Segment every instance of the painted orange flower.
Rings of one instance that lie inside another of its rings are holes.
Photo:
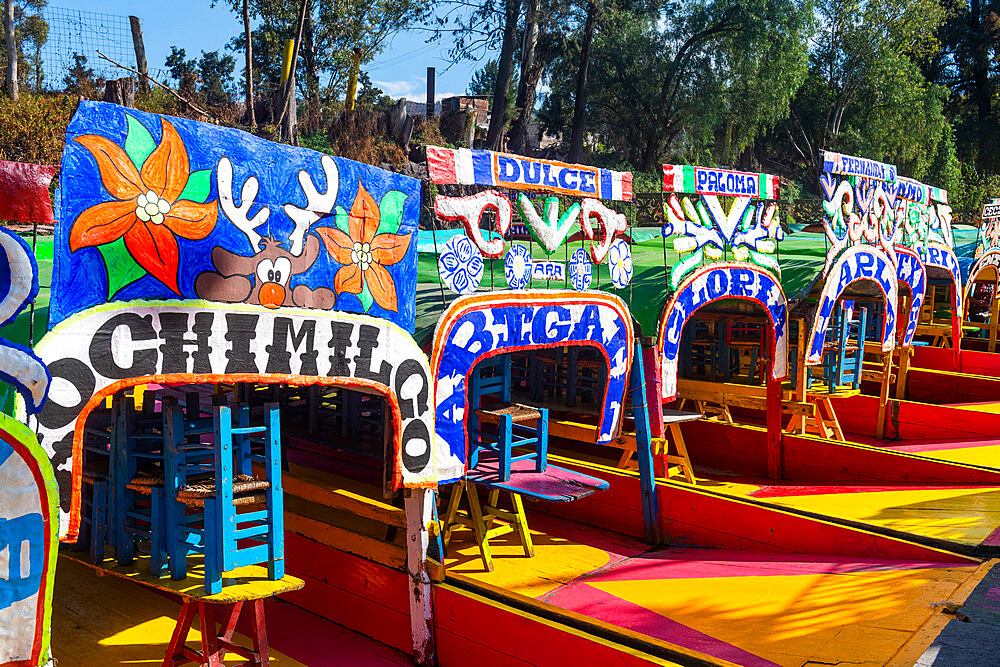
[[[382,220],[379,206],[359,181],[358,192],[348,216],[349,235],[340,229],[332,227],[321,227],[316,230],[331,256],[342,266],[335,276],[335,291],[339,294],[345,292],[358,295],[368,311],[364,292],[369,292],[374,302],[387,311],[398,312],[396,289],[391,275],[385,267],[396,263],[404,257],[410,245],[410,234],[377,233]]]
[[[216,202],[199,203],[181,196],[191,175],[188,157],[184,144],[172,124],[164,119],[162,123],[162,138],[158,146],[149,153],[139,168],[126,151],[107,138],[97,135],[84,135],[74,139],[88,150],[97,162],[103,186],[113,200],[90,207],[79,215],[71,228],[69,242],[71,251],[106,244],[122,238],[133,259],[143,268],[180,295],[177,276],[179,253],[176,235],[191,240],[202,240],[213,230],[217,217]]]

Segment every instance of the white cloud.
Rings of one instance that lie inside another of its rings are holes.
[[[412,77],[405,80],[386,81],[374,80],[373,84],[394,99],[405,98],[412,101],[426,101],[426,77]],[[465,93],[459,93],[447,91],[435,91],[436,102],[449,97],[462,95]]]
[[[387,81],[373,80],[374,85],[383,90],[386,94],[395,99],[402,97],[409,99],[417,99],[418,95],[422,97],[425,96],[426,86],[426,78],[422,77],[414,77],[406,80]]]

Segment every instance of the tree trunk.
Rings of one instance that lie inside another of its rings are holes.
[[[298,17],[290,65],[290,74],[278,96],[279,102],[276,112],[279,138],[288,141],[294,141],[296,133],[295,104],[295,80],[299,51],[301,46],[304,23],[312,0],[302,0]]]
[[[596,0],[591,0],[589,4],[579,68],[577,78],[569,156],[569,162],[580,162],[582,158],[585,129],[585,117],[587,80],[592,43],[595,30],[598,9]]]
[[[493,98],[490,123],[488,131],[486,148],[492,150],[498,150],[502,149],[506,119],[506,109],[513,68],[514,40],[520,8],[520,0],[506,0],[506,7],[505,26]]]
[[[523,76],[526,83],[526,95],[519,115],[512,130],[511,136],[510,151],[517,153],[522,153],[528,149],[528,127],[533,116],[538,85],[544,70],[544,64],[534,60],[531,69]]]
[[[303,57],[306,73],[306,87],[309,104],[308,123],[308,129],[313,132],[320,127],[322,123],[320,109],[318,75],[316,65],[316,53],[314,43],[313,21],[307,16],[303,34]]]
[[[243,0],[242,7],[243,20],[246,44],[245,47],[245,84],[246,122],[252,130],[256,128],[256,118],[254,105],[253,76],[253,58],[252,33],[250,23],[249,0]]]
[[[6,47],[7,60],[6,83],[7,95],[16,101],[18,98],[17,59],[14,25],[14,0],[6,0],[5,23]]]
[[[991,103],[989,87],[989,57],[987,51],[987,40],[984,31],[981,0],[970,0],[969,28],[975,42],[971,64],[974,101],[977,109],[978,120],[982,122],[989,118],[991,109]]]
[[[130,108],[134,108],[135,104],[135,81],[131,76],[129,77],[107,81],[105,85],[105,89],[103,101],[113,103]]]
[[[538,0],[526,0],[526,20],[520,67],[519,83],[516,102],[518,110],[518,116],[512,131],[509,149],[515,153],[522,153],[526,150],[527,142],[527,128],[533,110],[538,78],[532,80],[535,69],[535,55],[539,29],[538,24]]]

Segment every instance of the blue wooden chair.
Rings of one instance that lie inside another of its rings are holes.
[[[111,447],[111,409],[99,408],[91,412],[84,429],[82,487],[81,533],[74,550],[78,551],[89,550],[89,561],[97,565],[104,559],[105,546],[114,544],[117,531],[110,528],[113,524],[110,502],[111,498],[110,488],[112,452]]]
[[[852,300],[845,305],[838,305],[835,316],[831,318],[824,347],[822,367],[822,377],[828,393],[834,393],[838,387],[848,386],[853,389],[860,387],[864,354],[864,343],[868,327],[868,308],[855,305]]]
[[[478,463],[481,452],[486,450],[495,452],[498,458],[501,481],[509,481],[512,463],[523,460],[534,460],[536,472],[544,472],[547,463],[548,427],[548,410],[511,402],[511,364],[509,355],[500,355],[480,363],[473,371],[470,384],[469,399],[472,412],[469,419],[470,444],[469,467],[474,468]],[[483,428],[484,423],[495,424],[497,433],[486,433]],[[531,447],[532,451],[514,455],[513,449]],[[489,397],[485,404],[483,397]],[[496,398],[491,404],[490,398]]]
[[[222,589],[222,573],[242,566],[266,564],[269,578],[275,580],[284,577],[284,537],[279,410],[277,404],[269,403],[264,406],[265,424],[251,427],[248,405],[234,409],[218,404],[213,409],[211,442],[204,442],[205,422],[200,417],[189,426],[179,419],[177,405],[169,406],[168,436],[175,445],[171,458],[173,485],[177,484],[176,499],[190,508],[181,518],[175,513],[176,526],[171,563],[171,575],[176,578],[186,577],[186,557],[188,553],[202,553],[204,557],[205,589],[211,595]],[[264,477],[251,476],[253,463],[262,464]],[[207,449],[212,450],[209,462]]]
[[[133,563],[137,544],[145,544],[149,550],[151,575],[158,577],[164,574],[167,563],[163,485],[163,439],[161,430],[162,418],[153,411],[153,395],[147,394],[142,412],[136,410],[133,395],[117,395],[113,401],[111,433],[112,437],[113,467],[110,486],[112,490],[111,513],[114,518],[116,534],[115,540],[116,558],[119,566]]]

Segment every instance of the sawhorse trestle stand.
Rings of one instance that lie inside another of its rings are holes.
[[[216,608],[224,605],[200,599],[185,598],[162,667],[173,667],[190,663],[219,667],[223,666],[227,651],[247,659],[251,665],[266,665],[270,662],[262,598],[247,602],[239,601],[233,604],[221,626],[216,622]],[[253,649],[246,648],[233,642],[233,635],[245,604],[250,608]],[[193,649],[185,644],[196,612],[199,618],[201,641],[201,652]]]

